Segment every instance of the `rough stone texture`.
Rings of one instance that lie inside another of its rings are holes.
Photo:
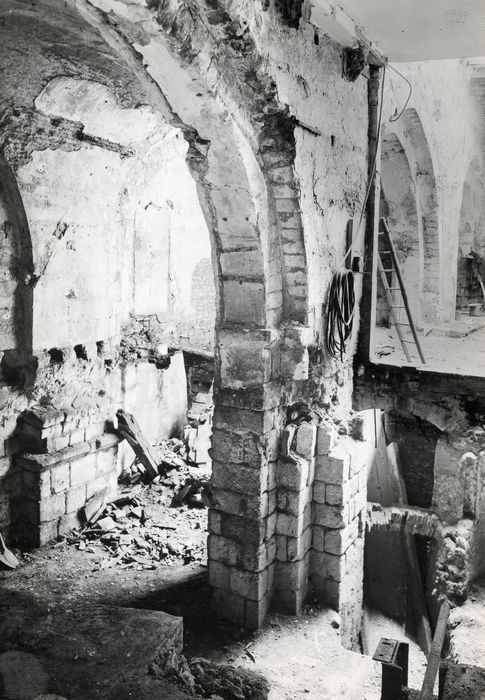
[[[2,631],[2,648],[9,644],[28,652],[33,652],[45,675],[47,690],[75,700],[84,700],[88,697],[113,698],[129,698],[130,694],[123,684],[128,683],[133,697],[148,698],[157,696],[171,698],[188,697],[162,681],[150,684],[150,693],[145,691],[151,664],[162,664],[164,659],[181,654],[183,641],[182,619],[161,612],[104,606],[78,607],[57,601],[55,610],[48,606],[46,601],[34,596],[28,608],[12,594],[3,597],[0,607]],[[28,632],[14,623],[17,615],[28,621]]]
[[[104,434],[104,423],[91,424],[89,415],[79,416],[74,413],[57,410],[53,408],[33,407],[21,415],[15,439],[18,444],[31,449],[32,453],[17,453],[15,462],[20,474],[19,500],[13,536],[24,546],[38,546],[46,543],[81,523],[79,511],[95,493],[104,493],[108,498],[117,492],[117,446],[120,439],[114,435]],[[60,437],[66,439],[62,444],[57,443]],[[96,429],[91,434],[90,427]]]

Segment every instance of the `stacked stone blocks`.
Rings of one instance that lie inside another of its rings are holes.
[[[21,474],[22,508],[21,528],[18,537],[25,546],[40,546],[67,532],[72,528],[81,524],[80,511],[87,501],[96,494],[115,495],[117,487],[117,446],[120,440],[116,435],[104,433],[105,424],[88,415],[79,415],[51,408],[35,407],[23,414],[19,422],[17,438],[18,444],[27,445],[28,452],[17,454],[15,460]]]

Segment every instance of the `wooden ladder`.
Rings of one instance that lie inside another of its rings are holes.
[[[385,218],[380,218],[379,231],[379,244],[382,240],[386,246],[383,250],[377,245],[377,266],[384,289],[392,321],[394,325],[407,362],[414,364],[408,345],[414,346],[422,365],[426,363],[418,337],[412,316],[401,270],[392,238]],[[404,338],[403,327],[410,327],[412,338]],[[407,321],[402,321],[399,310],[405,309]],[[398,292],[400,296],[400,302],[396,303],[393,292]],[[388,262],[383,262],[383,256]],[[389,281],[388,274],[392,275]],[[397,281],[397,286],[392,285]]]

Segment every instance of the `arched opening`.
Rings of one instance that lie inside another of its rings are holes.
[[[30,358],[32,347],[32,300],[33,280],[32,247],[29,228],[22,199],[13,173],[4,158],[0,155],[0,238],[1,242],[0,269],[0,324],[1,380],[7,384],[21,386],[25,379],[22,370]]]
[[[402,123],[401,127],[403,140],[413,176],[416,192],[418,220],[418,228],[421,245],[420,291],[423,323],[434,323],[442,318],[442,284],[446,282],[441,279],[441,257],[443,253],[440,237],[435,175],[431,154],[424,129],[417,111],[413,108],[407,108],[401,117]]]
[[[421,320],[420,287],[420,252],[417,209],[415,195],[415,186],[407,156],[401,143],[395,133],[386,133],[382,139],[381,152],[381,215],[387,218],[397,252],[410,302],[416,313],[416,320]],[[381,283],[378,282],[377,324],[389,324],[389,310]],[[398,295],[394,293],[394,303],[399,304]],[[386,248],[385,243],[381,242],[381,250]],[[399,311],[400,320],[402,315]]]
[[[485,220],[483,198],[484,184],[478,158],[475,158],[469,165],[463,187],[459,221],[456,296],[456,304],[457,310],[467,312],[470,304],[477,304],[480,308],[485,302],[482,285],[485,279]]]
[[[209,571],[216,609],[249,628],[261,625],[273,591],[255,599],[244,583],[249,577],[258,589],[274,576],[276,565],[276,482],[277,443],[286,411],[285,384],[306,377],[302,323],[307,317],[307,283],[299,193],[294,170],[294,120],[278,101],[274,82],[265,75],[257,48],[249,43],[238,61],[234,62],[231,44],[215,47],[211,7],[180,17],[175,7],[163,5],[156,14],[141,6],[135,11],[145,15],[143,46],[128,37],[87,3],[66,4],[66,19],[59,4],[56,21],[45,25],[45,33],[34,36],[29,61],[45,55],[55,64],[57,47],[62,54],[65,38],[62,27],[74,12],[83,40],[74,43],[73,74],[53,78],[48,84],[36,74],[28,84],[34,108],[25,115],[30,141],[17,162],[15,148],[10,151],[24,198],[38,266],[33,302],[33,344],[40,361],[35,399],[51,406],[55,426],[70,422],[72,412],[97,412],[97,424],[84,430],[68,430],[48,447],[56,453],[91,434],[94,454],[101,450],[106,421],[129,393],[133,398],[130,408],[151,400],[161,374],[166,378],[178,352],[190,354],[190,373],[194,374],[194,356],[205,344],[213,352],[215,404],[212,444],[214,501],[210,519]],[[78,475],[81,496],[74,509],[70,480],[44,523],[37,490],[26,495],[37,542],[48,541],[75,522],[82,499],[92,498],[94,486],[83,481],[95,468],[87,462]],[[6,140],[15,145],[25,136],[13,117]],[[229,71],[206,67],[227,50]],[[205,53],[187,60],[192,35],[200,42]],[[118,447],[110,445],[101,460],[112,469]],[[206,367],[198,363],[196,384],[206,384]],[[225,13],[216,18],[226,32],[234,30]],[[38,406],[29,406],[28,420],[44,415]],[[227,553],[238,550],[237,562],[225,560]],[[250,86],[239,80],[239,73],[252,76]],[[272,530],[260,528],[271,517]],[[208,280],[210,256],[214,278]],[[111,494],[113,479],[104,485]],[[299,324],[292,335],[291,322]]]

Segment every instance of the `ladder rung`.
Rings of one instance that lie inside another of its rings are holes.
[[[401,288],[399,287],[389,287],[389,290],[392,291],[401,291]]]
[[[384,267],[382,271],[387,273],[388,272],[394,272],[395,270],[395,268],[384,269]]]
[[[385,254],[389,254],[392,252],[389,250],[380,250],[378,251],[380,255]]]
[[[410,325],[409,323],[401,322],[396,322],[395,325],[411,326]]]

